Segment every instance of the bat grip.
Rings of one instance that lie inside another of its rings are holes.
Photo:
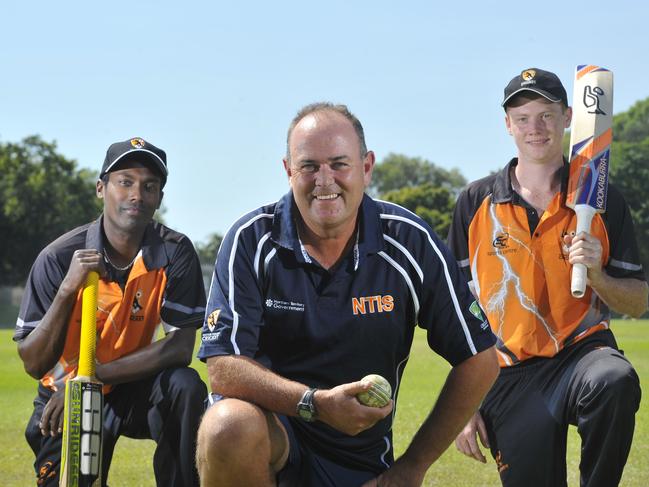
[[[584,296],[586,287],[587,277],[587,267],[583,264],[574,264],[572,269],[571,286],[571,293],[573,297],[580,298]],[[579,204],[575,206],[575,211],[577,219],[576,235],[582,232],[590,232],[591,223],[596,211],[594,208],[588,205]]]
[[[77,376],[86,377],[94,377],[95,373],[96,330],[96,317],[98,297],[98,273],[93,271],[89,273],[83,290],[82,299],[81,328],[81,332],[79,356],[79,364]]]

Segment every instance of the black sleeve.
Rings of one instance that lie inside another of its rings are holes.
[[[32,330],[36,328],[54,300],[59,287],[65,276],[67,269],[62,267],[56,257],[46,248],[39,254],[30,271],[24,291],[13,338],[14,341],[19,341],[26,337]]]
[[[468,240],[469,226],[474,210],[470,202],[469,190],[465,189],[459,196],[455,208],[447,239],[447,243],[465,277],[469,282],[472,279],[470,270]]]
[[[609,185],[607,208],[604,219],[608,234],[610,249],[609,261],[606,265],[606,272],[613,277],[622,278],[633,278],[641,280],[647,280],[641,263],[631,214],[628,206],[621,193],[614,186]]]
[[[166,270],[167,274],[167,281],[164,300],[160,313],[163,324],[179,327],[201,327],[205,310],[205,292],[199,259],[194,248],[189,239],[185,237],[179,243]]]

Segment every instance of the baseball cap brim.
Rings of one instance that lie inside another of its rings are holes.
[[[507,96],[502,103],[501,106],[505,107],[509,100],[521,93],[526,91],[530,91],[538,94],[542,96],[548,100],[555,103],[564,101],[562,99],[553,95],[546,91],[532,88],[528,87],[524,87],[517,90]]]
[[[111,171],[119,163],[127,159],[131,159],[135,154],[142,155],[155,164],[156,168],[161,172],[165,179],[168,175],[168,170],[165,163],[160,156],[152,151],[143,148],[139,149],[133,148],[114,159],[110,164],[103,168],[100,177]]]

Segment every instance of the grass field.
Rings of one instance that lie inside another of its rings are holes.
[[[37,383],[26,375],[11,338],[12,330],[0,330],[0,433],[0,487],[21,487],[35,484],[32,465],[33,456],[24,439],[23,430],[32,410],[32,403]],[[398,399],[394,440],[396,453],[403,451],[435,400],[450,367],[428,349],[423,333],[417,333]],[[499,482],[494,462],[490,459],[486,466],[462,456],[452,446],[430,470],[425,481],[425,486],[463,487],[498,486]],[[155,486],[151,463],[154,446],[153,441],[135,440],[121,438],[117,446],[109,478],[111,486]],[[638,371],[645,391],[649,390],[649,320],[636,321],[614,321],[613,328],[620,344]],[[649,483],[649,408],[645,399],[638,414],[634,443],[621,485],[631,487],[646,487]],[[569,486],[578,486],[579,439],[572,427],[569,436],[568,460]],[[205,379],[205,368],[199,361],[194,365]]]

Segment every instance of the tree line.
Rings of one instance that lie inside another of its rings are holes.
[[[57,152],[55,143],[49,143],[36,136],[30,136],[17,143],[0,143],[0,285],[20,285],[24,283],[34,258],[43,247],[66,231],[96,218],[101,213],[101,202],[94,196],[97,173],[86,169],[79,169],[76,162],[65,157]],[[373,196],[399,204],[411,210],[427,221],[440,237],[446,238],[457,196],[467,181],[458,168],[445,169],[426,159],[391,153],[382,159],[375,167],[369,192]],[[612,145],[609,180],[621,191],[630,207],[634,222],[641,259],[646,273],[649,268],[649,247],[645,242],[649,241],[649,200],[647,196],[649,185],[649,98],[638,102],[627,111],[614,116],[613,128],[614,140]],[[223,236],[215,232],[204,242],[195,242],[201,263],[209,267],[213,264]],[[494,167],[502,167],[508,161],[494,161]]]

